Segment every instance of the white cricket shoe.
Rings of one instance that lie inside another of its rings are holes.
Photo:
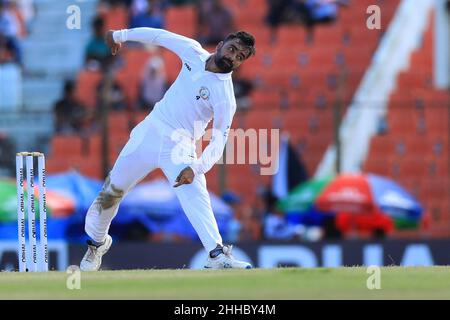
[[[226,269],[230,268],[239,269],[251,269],[252,267],[250,263],[239,261],[234,258],[231,253],[232,249],[232,245],[226,245],[222,247],[222,252],[216,258],[211,258],[209,254],[206,262],[204,268],[207,269]]]
[[[101,246],[97,246],[88,244],[88,249],[83,258],[80,264],[80,269],[83,271],[96,271],[100,268],[102,260],[102,256],[108,251],[112,244],[112,239],[110,235],[107,235],[105,241]]]

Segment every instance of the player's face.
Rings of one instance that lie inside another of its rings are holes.
[[[216,51],[215,60],[216,65],[224,72],[226,73],[230,72],[240,66],[248,57],[250,53],[248,48],[247,48],[241,43],[239,39],[234,39],[224,42],[219,43]]]

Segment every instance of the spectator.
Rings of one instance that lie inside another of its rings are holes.
[[[276,41],[276,33],[279,25],[285,23],[304,23],[308,30],[307,42],[312,40],[313,28],[316,23],[329,23],[336,20],[338,11],[338,5],[347,5],[349,0],[268,0],[269,4],[269,10],[266,19],[271,29],[272,34],[271,37],[272,41]]]
[[[107,64],[108,64],[111,57],[110,51],[104,40],[104,20],[98,16],[94,18],[92,25],[93,35],[86,47],[85,59],[88,67],[97,70],[103,68]]]
[[[242,202],[240,197],[236,194],[232,192],[228,191],[222,194],[222,200],[226,203],[232,208],[233,212],[233,217],[229,223],[226,241],[233,243],[239,242],[240,238],[240,234],[242,230],[242,224],[240,220],[242,219],[241,206]]]
[[[86,108],[76,99],[75,94],[75,84],[71,81],[66,81],[64,88],[64,94],[63,98],[56,103],[54,107],[55,121],[55,131],[58,133],[81,133],[84,126],[84,122],[86,114]]]
[[[105,5],[113,7],[122,6],[130,7],[131,5],[132,0],[100,0],[100,5]]]
[[[269,7],[268,13],[266,17],[266,20],[271,30],[271,41],[275,41],[277,32],[279,25],[285,22],[286,20],[285,16],[290,4],[292,0],[268,0],[268,9]]]
[[[13,11],[11,6],[12,2],[5,0],[0,0],[0,32],[7,37],[19,38],[20,32],[20,23],[17,18]]]
[[[338,9],[338,1],[332,0],[296,0],[293,4],[294,7],[304,21],[304,22],[308,27],[312,27],[315,23],[326,23],[334,21],[337,17]]]
[[[250,109],[251,105],[251,100],[249,96],[253,88],[253,83],[249,80],[241,76],[240,70],[238,67],[233,73],[233,85],[237,106],[237,111],[246,111]]]
[[[126,99],[122,89],[120,85],[119,85],[117,81],[113,80],[112,84],[106,94],[108,101],[110,110],[118,111],[121,110],[125,110],[127,107]],[[97,105],[100,106],[102,105],[102,98],[103,98],[105,83],[106,85],[105,76],[103,78],[97,87]],[[98,109],[101,110],[101,108]]]
[[[130,7],[131,13],[132,16],[136,16],[144,13],[148,11],[149,5],[149,1],[147,0],[131,0],[132,3]],[[174,1],[166,0],[159,0],[159,7],[164,11],[170,5],[174,4]]]
[[[11,53],[11,59],[17,63],[21,65],[21,53],[19,41],[18,39],[20,35],[20,23],[15,15],[12,10],[11,5],[13,3],[8,0],[0,0],[0,38],[2,38],[3,46],[5,49],[5,44],[8,49]]]
[[[133,0],[131,6],[131,13],[132,17],[140,15],[144,13],[148,10],[148,0]]]
[[[262,212],[255,208],[242,204],[240,210],[239,221],[241,225],[241,230],[239,236],[239,241],[256,241],[261,240],[262,236],[262,220],[263,212]]]
[[[167,78],[163,59],[159,55],[155,55],[150,57],[144,69],[140,86],[140,94],[139,109],[147,109],[151,111],[156,103],[163,97],[166,90],[167,84]]]
[[[263,220],[263,233],[264,239],[269,239],[290,240],[294,238],[297,234],[297,229],[293,226],[289,224],[285,218],[284,214],[279,211],[276,207],[278,199],[276,195],[272,191],[270,187],[264,187],[258,192],[259,196],[263,202],[264,209]]]
[[[147,5],[146,11],[142,13],[132,17],[130,23],[130,28],[145,27],[160,28],[164,28],[165,24],[165,7],[160,0],[148,0]]]
[[[342,222],[343,220],[347,220],[352,218],[352,216],[345,213],[341,213],[337,215],[337,216],[333,214],[325,214],[322,222],[323,226],[323,233],[324,231],[323,237],[327,239],[332,239],[336,240],[338,239],[342,239],[343,235],[341,230],[342,228]]]
[[[338,16],[338,5],[348,5],[348,0],[297,0],[294,6],[299,13],[303,22],[306,26],[308,30],[308,36],[307,40],[312,42],[313,38],[313,29],[316,24],[325,24],[334,22]]]
[[[8,63],[10,62],[15,63],[16,61],[14,53],[14,49],[11,45],[11,42],[7,40],[9,39],[0,33],[0,64]]]
[[[264,238],[270,240],[276,239],[277,240],[292,240],[300,237],[305,231],[305,227],[302,225],[295,225],[289,224],[285,218],[284,214],[274,209],[271,211],[267,212],[265,216],[264,227]]]
[[[215,45],[224,39],[233,29],[233,17],[229,10],[224,6],[220,0],[200,0],[198,4],[198,38],[201,43],[205,45]]]
[[[0,168],[4,169],[7,176],[12,175],[14,174],[15,164],[13,157],[10,156],[15,153],[14,150],[14,145],[12,140],[6,133],[2,132],[0,132]],[[0,176],[2,172],[2,170],[1,169],[0,172]]]
[[[33,4],[33,0],[17,0],[18,4],[18,7],[24,20],[27,31],[31,30],[31,25],[33,18],[34,20],[35,13],[35,9]]]

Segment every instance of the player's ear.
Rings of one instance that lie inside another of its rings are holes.
[[[216,51],[220,50],[221,46],[222,47],[224,43],[223,41],[220,41],[216,47]]]

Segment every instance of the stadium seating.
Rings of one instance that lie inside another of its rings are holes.
[[[416,196],[423,205],[425,210],[425,215],[429,218],[428,225],[414,232],[397,232],[396,236],[417,237],[426,234],[430,237],[450,236],[450,212],[449,203],[450,195],[449,166],[450,160],[448,151],[450,126],[449,122],[450,95],[448,91],[432,89],[433,47],[433,19],[430,19],[429,26],[424,34],[421,47],[411,54],[409,69],[399,75],[397,81],[397,87],[390,99],[387,116],[388,124],[388,132],[384,135],[374,137],[371,142],[370,151],[363,167],[365,171],[387,175],[392,177]]]

